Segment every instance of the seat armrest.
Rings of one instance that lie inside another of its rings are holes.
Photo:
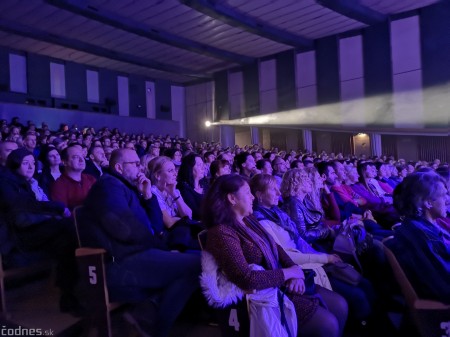
[[[75,255],[78,257],[82,256],[97,255],[101,255],[106,253],[106,250],[102,248],[92,248],[82,247],[84,248],[80,248],[76,249]]]

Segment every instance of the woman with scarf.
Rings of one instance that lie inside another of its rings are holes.
[[[232,283],[245,290],[261,290],[274,287],[286,287],[289,299],[294,303],[298,325],[298,336],[341,336],[347,315],[347,305],[344,299],[337,294],[318,286],[318,293],[322,298],[327,308],[320,306],[318,298],[305,296],[304,274],[301,268],[293,262],[281,247],[277,245],[252,214],[253,197],[246,179],[237,175],[226,175],[218,178],[211,187],[207,194],[204,206],[204,222],[208,230],[207,240],[205,250],[213,256],[218,266]],[[249,264],[261,265],[265,270],[253,270]]]
[[[252,192],[256,199],[254,205],[254,215],[264,228],[285,251],[292,259],[296,263],[300,264],[304,268],[320,267],[325,264],[332,263],[341,262],[341,259],[335,255],[320,253],[315,250],[300,236],[294,223],[285,212],[278,207],[278,199],[281,194],[277,186],[275,178],[272,175],[260,174],[252,178],[250,184]],[[343,296],[347,301],[349,305],[349,316],[355,323],[364,322],[368,319],[372,312],[372,307],[374,300],[375,294],[370,282],[363,277],[357,285],[353,285],[338,279],[332,275],[328,274],[328,278],[333,290]]]

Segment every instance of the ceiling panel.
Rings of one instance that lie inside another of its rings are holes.
[[[5,24],[26,26],[42,34],[40,38],[57,37],[62,38],[62,44],[72,48],[0,31],[0,45],[16,50],[45,55],[56,58],[114,70],[184,83],[192,81],[192,77],[162,71],[134,64],[141,61],[150,64],[159,63],[190,70],[194,72],[211,73],[240,65],[234,61],[224,61],[223,54],[227,52],[252,58],[265,57],[294,48],[267,35],[256,34],[241,24],[231,25],[203,13],[183,4],[178,0],[70,0],[76,5],[81,6],[88,5],[96,9],[100,15],[106,15],[123,21],[122,25],[113,26],[49,4],[44,0],[0,0],[0,18]],[[368,26],[363,23],[347,17],[322,6],[313,0],[217,0],[218,5],[225,6],[266,26],[304,38],[312,40]],[[380,13],[388,15],[399,12],[412,10],[435,3],[439,0],[358,0],[360,4]],[[170,41],[172,35],[185,39],[177,44],[163,42],[122,29],[125,24],[141,28],[154,29]],[[200,50],[202,45],[217,48],[207,55]],[[108,53],[96,55],[94,46]],[[83,45],[77,51],[73,42]],[[125,56],[120,62],[115,58]],[[196,50],[189,50],[195,46]]]

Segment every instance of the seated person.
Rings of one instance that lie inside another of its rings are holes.
[[[92,175],[95,179],[99,179],[102,174],[103,174],[105,169],[107,169],[109,164],[107,159],[105,153],[104,149],[100,146],[92,146],[88,152],[88,159],[90,159],[86,161],[86,167],[83,173]]]
[[[86,166],[80,145],[71,145],[62,151],[61,155],[64,165],[64,172],[53,184],[51,188],[51,199],[54,201],[58,201],[64,203],[71,211],[75,207],[83,204],[83,202],[92,186],[96,180],[93,176],[82,173]]]
[[[450,191],[450,174],[449,167],[447,166],[441,166],[436,169],[436,173],[443,177],[444,181],[446,181],[446,186],[448,191]],[[447,213],[446,217],[442,217],[437,220],[439,224],[440,225],[446,230],[450,233],[450,205],[448,205],[447,208]]]
[[[45,194],[49,196],[51,193],[50,189],[52,184],[61,176],[61,167],[62,161],[58,150],[53,146],[47,146],[41,151],[40,155],[43,166],[42,172],[39,174],[38,178],[39,186],[41,186]]]
[[[377,175],[376,178],[380,187],[389,195],[393,195],[393,190],[395,186],[391,185],[392,184],[389,179],[391,175],[391,170],[388,164],[380,162],[377,162],[375,165],[377,171]]]
[[[162,215],[156,196],[152,194],[151,183],[140,170],[140,162],[136,152],[129,149],[116,149],[112,154],[110,162],[110,174],[104,174],[91,189],[85,202],[86,210],[93,223],[88,226],[92,231],[88,237],[92,238],[91,245],[105,248],[111,258],[106,267],[106,276],[109,288],[117,290],[109,295],[114,300],[127,301],[136,301],[136,298],[126,298],[119,289],[130,288],[140,293],[139,299],[127,317],[144,333],[159,337],[167,336],[171,327],[193,292],[199,288],[200,258],[193,254],[182,254],[168,251],[166,246],[159,234],[163,230]],[[156,317],[152,317],[148,311],[151,292],[159,293],[159,300],[156,306]]]
[[[205,250],[213,256],[218,266],[230,281],[242,290],[261,290],[286,286],[288,296],[294,304],[298,323],[298,336],[341,336],[345,324],[347,313],[347,304],[341,296],[317,285],[318,292],[326,304],[325,308],[320,306],[317,297],[304,296],[305,288],[303,270],[291,260],[284,250],[266,233],[258,221],[251,215],[253,199],[249,186],[244,177],[237,175],[226,175],[218,178],[208,191],[205,201],[204,216],[204,222],[208,229],[207,240]],[[260,265],[265,270],[252,270],[250,264]]]
[[[15,142],[7,140],[0,142],[0,174],[2,174],[6,169],[6,161],[8,156],[12,151],[17,149],[19,145]]]
[[[313,244],[313,247],[321,251],[327,252],[331,250],[334,237],[334,231],[329,227],[323,223],[322,219],[323,215],[320,211],[316,210],[314,204],[308,197],[308,193],[312,193],[312,183],[308,175],[304,169],[291,169],[284,174],[281,186],[281,192],[283,199],[283,203],[282,208],[294,222],[300,235],[309,243]]]
[[[400,221],[400,217],[395,209],[392,205],[392,196],[387,194],[380,186],[375,178],[376,174],[376,170],[374,164],[369,162],[358,164],[357,170],[359,177],[359,182],[352,185],[351,186],[354,192],[363,198],[367,201],[365,207],[371,210],[378,223],[385,228],[389,228]]]
[[[249,178],[254,174],[256,173],[256,163],[254,157],[248,152],[241,152],[235,156],[235,163],[237,170],[239,174]]]
[[[209,186],[211,186],[217,178],[223,175],[230,174],[231,172],[231,166],[228,161],[229,160],[222,159],[218,159],[214,161],[213,161],[210,166],[210,171],[211,177],[209,182]]]
[[[153,159],[149,164],[149,170],[152,183],[152,193],[156,196],[162,211],[164,225],[168,228],[170,228],[179,220],[184,217],[192,218],[192,211],[186,204],[180,192],[176,187],[177,181],[177,173],[174,165],[171,159],[165,156],[161,156]]]
[[[446,183],[436,172],[417,172],[406,177],[394,190],[394,205],[401,215],[405,217],[401,225],[394,232],[394,239],[388,243],[419,297],[436,300],[450,305],[450,289],[449,285],[450,275],[450,233],[437,224],[437,219],[445,217],[450,203],[449,193],[446,187]]]
[[[19,148],[10,153],[6,162],[7,171],[0,178],[0,212],[4,217],[16,241],[17,248],[24,253],[45,253],[58,260],[57,271],[57,285],[61,290],[60,307],[63,312],[78,311],[79,307],[73,294],[73,290],[77,279],[77,270],[74,253],[76,245],[74,226],[69,219],[71,212],[60,202],[42,201],[43,197],[39,191],[33,190],[31,184],[35,170],[35,160],[33,154],[24,148]]]
[[[181,164],[177,177],[178,184],[177,185],[182,197],[186,204],[192,211],[192,219],[200,221],[201,219],[201,207],[203,198],[206,190],[205,167],[202,159],[200,155],[192,153],[183,158]]]
[[[358,182],[359,175],[355,167],[351,166],[345,166],[345,184],[342,184],[334,170],[333,164],[326,162],[322,162],[317,165],[318,171],[324,181],[324,185],[329,187],[333,194],[340,211],[340,220],[351,219],[353,218],[362,220],[364,224],[364,228],[376,238],[381,239],[392,235],[392,231],[384,229],[380,226],[374,218],[370,209],[366,208],[367,201],[356,193],[351,187],[354,183]]]
[[[254,215],[259,221],[264,228],[285,251],[292,259],[295,263],[300,264],[302,268],[313,269],[328,263],[342,262],[338,255],[325,254],[317,252],[303,240],[296,229],[295,225],[286,213],[283,212],[277,205],[280,192],[277,186],[275,178],[269,175],[260,174],[253,177],[250,183],[252,192],[256,199],[254,203]],[[348,301],[351,318],[357,321],[367,320],[371,313],[371,307],[374,301],[374,292],[370,282],[366,279],[362,278],[359,284],[355,286],[340,280],[328,274],[332,289],[344,297]]]

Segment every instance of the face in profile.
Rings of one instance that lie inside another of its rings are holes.
[[[231,173],[231,170],[230,165],[225,165],[221,167],[220,167],[217,173],[216,174],[217,177],[219,177],[223,175],[226,175]]]
[[[427,208],[431,218],[434,219],[441,218],[445,218],[447,214],[447,210],[450,204],[450,198],[449,193],[446,187],[442,182],[438,182],[438,185],[435,193],[429,203],[426,207]]]
[[[261,193],[260,199],[263,206],[271,207],[272,206],[277,206],[278,204],[279,198],[281,194],[279,189],[276,183],[274,182],[270,182],[272,183],[268,184],[267,188],[264,193]]]
[[[232,198],[235,204],[231,207],[235,213],[237,217],[244,217],[249,215],[253,213],[253,202],[254,198],[251,192],[249,185],[246,182],[237,192],[233,194]]]
[[[159,182],[164,185],[173,185],[177,183],[176,179],[177,177],[177,172],[175,166],[172,161],[168,161],[163,164],[163,165],[159,173]]]

